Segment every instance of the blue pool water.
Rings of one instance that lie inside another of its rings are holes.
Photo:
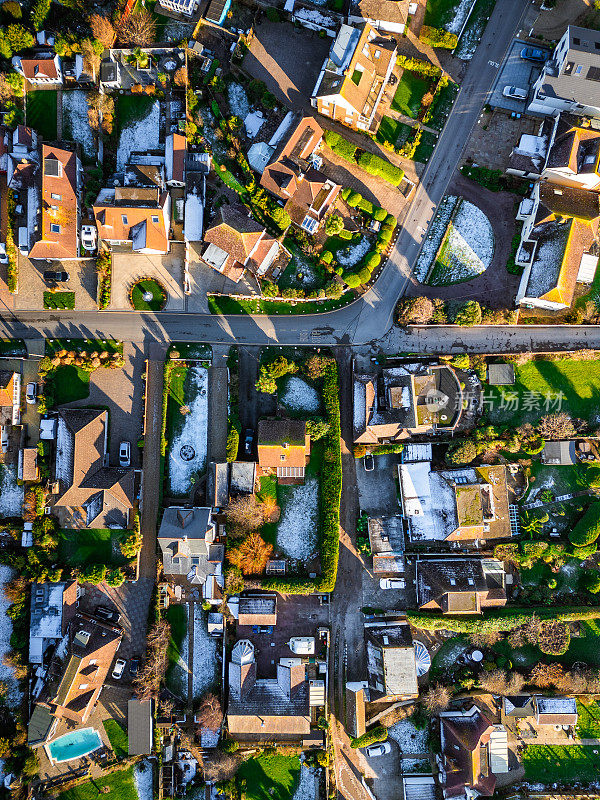
[[[95,729],[91,728],[86,728],[79,730],[75,730],[60,737],[47,745],[51,758],[57,762],[62,762],[81,757],[101,747],[102,743],[101,737]]]

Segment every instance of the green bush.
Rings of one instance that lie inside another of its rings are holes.
[[[577,547],[585,547],[595,542],[600,535],[600,501],[592,502],[583,516],[569,534],[569,539],[571,543]]]
[[[385,227],[383,227],[380,231],[378,236],[378,240],[386,244],[390,242],[393,234],[394,233]]]
[[[230,422],[226,445],[226,458],[227,462],[233,462],[237,460],[238,450],[239,446],[240,430],[239,422],[236,423]]]
[[[41,30],[50,10],[51,4],[51,0],[36,0],[31,13],[31,23],[35,31]],[[4,6],[6,6],[5,2]]]
[[[423,611],[407,611],[407,618],[411,625],[421,630],[447,630],[457,633],[463,633],[508,632],[528,624],[536,618],[544,620],[554,620],[562,622],[571,622],[596,619],[600,618],[600,608],[573,608],[560,607],[528,609],[511,607],[502,609],[496,612],[491,612],[476,619],[468,619],[438,614],[434,614]]]
[[[400,443],[394,443],[396,444],[381,445],[373,447],[369,447],[369,452],[374,455],[394,454],[398,454],[402,452],[404,448],[404,444]]]
[[[355,191],[352,191],[349,196],[346,202],[347,202],[348,206],[353,207],[357,207],[362,200],[363,199],[361,194]]]
[[[366,256],[364,261],[365,267],[372,271],[381,264],[381,256],[379,253],[371,251]]]
[[[371,277],[371,271],[366,267],[361,268],[357,274],[361,284],[365,284],[368,283]]]
[[[373,204],[369,201],[363,198],[362,198],[358,205],[358,209],[359,208],[370,216],[372,216],[373,212]]]
[[[357,148],[357,146],[340,136],[339,139],[335,145],[328,145],[333,152],[339,157],[350,162],[355,163],[355,155]]]
[[[424,43],[434,47],[449,49],[455,49],[458,43],[458,37],[454,34],[441,29],[423,25],[419,34],[419,39]]]
[[[409,71],[428,77],[436,77],[442,74],[441,68],[429,62],[403,55],[398,55],[396,62],[398,66]]]
[[[337,145],[337,144],[341,138],[340,134],[337,133],[331,130],[326,130],[323,137],[328,147],[332,148]],[[346,191],[350,192],[350,190],[343,190]]]
[[[588,591],[593,594],[598,594],[600,591],[600,573],[596,570],[587,570],[583,576],[583,584]]]
[[[345,229],[343,229],[343,230],[339,232],[338,237],[345,240],[350,240],[354,237],[354,233]]]
[[[349,188],[344,188],[341,192],[341,196],[344,201],[346,201],[352,192],[353,191]],[[328,132],[326,132],[325,135],[326,137]]]
[[[376,743],[385,741],[388,737],[388,729],[381,725],[377,725],[377,726],[360,737],[351,739],[351,747],[355,749],[363,748]]]
[[[363,152],[359,158],[358,163],[360,167],[370,174],[375,176],[380,177],[395,186],[400,184],[404,176],[404,172],[398,167],[371,153]]]
[[[480,305],[477,301],[471,300],[458,303],[454,309],[453,318],[450,320],[455,324],[461,326],[471,326],[481,324],[482,314]]]
[[[331,264],[333,260],[333,254],[330,250],[326,250],[321,253],[320,259],[323,264]]]
[[[397,219],[391,214],[388,214],[385,219],[385,224],[392,227],[392,230],[396,228],[398,223]]]
[[[361,284],[361,280],[358,274],[353,272],[348,273],[343,273],[342,278],[349,288],[357,288]]]
[[[386,210],[380,207],[378,207],[373,209],[373,217],[376,221],[380,222],[384,222],[388,216]]]

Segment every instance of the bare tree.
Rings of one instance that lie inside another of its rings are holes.
[[[220,702],[217,696],[210,691],[202,698],[197,716],[201,726],[214,732],[219,731],[223,721],[223,714]]]
[[[435,310],[433,302],[428,297],[417,297],[413,298],[406,298],[400,301],[397,307],[397,320],[399,325],[418,324],[426,324],[431,321]]]
[[[497,631],[491,631],[485,632],[475,631],[469,634],[469,639],[475,647],[486,648],[490,648],[499,642],[503,638],[501,632]]]
[[[186,67],[182,66],[175,72],[173,79],[175,85],[184,88],[187,86],[188,80],[188,75]]]
[[[544,439],[553,440],[568,438],[575,436],[577,432],[576,422],[565,412],[559,412],[543,416],[537,427],[538,432]]]
[[[262,527],[264,519],[263,509],[253,494],[232,499],[226,511],[228,521],[237,529],[242,532],[255,531]]]
[[[115,30],[108,17],[97,13],[91,15],[89,22],[94,38],[101,42],[102,45],[106,48],[112,47],[115,39]]]
[[[118,30],[118,38],[124,43],[144,47],[154,43],[156,38],[156,22],[151,12],[144,8],[140,8],[140,10],[132,13],[123,21]]]
[[[157,696],[161,683],[164,679],[166,671],[168,659],[167,655],[170,637],[170,625],[164,620],[155,624],[150,630],[147,637],[147,659],[139,675],[135,681],[136,693],[141,700],[151,699]]]
[[[5,75],[0,74],[0,103],[4,104],[12,99],[14,95],[14,91],[12,86],[10,84],[6,79]]]
[[[240,755],[236,753],[226,753],[219,750],[211,750],[209,757],[204,756],[202,764],[205,782],[219,782],[228,780],[234,776],[238,769],[242,759]]]
[[[426,709],[432,714],[436,714],[446,709],[450,703],[451,697],[451,692],[445,685],[438,683],[431,686],[423,696],[423,701]]]
[[[95,82],[101,61],[101,56],[97,52],[92,41],[88,39],[86,39],[81,42],[81,53],[84,64],[84,69],[90,74],[91,74]]]
[[[553,686],[558,687],[564,680],[564,671],[561,665],[556,663],[548,664],[540,662],[534,666],[529,676],[529,683],[541,688],[547,688]]]

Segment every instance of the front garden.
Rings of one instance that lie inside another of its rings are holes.
[[[156,279],[141,279],[133,285],[129,292],[129,300],[133,309],[144,311],[159,311],[163,309],[167,300],[167,294],[165,289]]]
[[[40,362],[38,370],[43,382],[42,392],[38,397],[38,409],[42,414],[48,409],[85,398],[89,395],[89,385],[91,374],[97,369],[114,369],[123,367],[123,347],[121,343],[97,340],[68,340],[46,340],[46,355]]]
[[[71,310],[75,308],[75,294],[71,291],[57,291],[59,292],[44,291],[43,296],[43,305],[44,309],[49,309],[53,310],[60,309]]]

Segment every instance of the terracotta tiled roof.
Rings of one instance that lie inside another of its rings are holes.
[[[12,407],[13,403],[13,396],[14,374],[13,372],[5,370],[0,370],[0,407]]]
[[[152,188],[118,187],[114,199],[105,200],[101,192],[93,208],[100,238],[115,241],[132,241],[133,250],[153,250],[159,252],[167,252],[169,248],[168,236],[169,221],[166,217],[166,205],[168,194]]]
[[[310,452],[310,440],[306,433],[306,422],[299,420],[279,420],[269,419],[259,421],[258,428],[258,455],[259,465],[263,468],[296,467],[305,467],[306,459]]]
[[[54,79],[58,79],[58,73],[55,59],[49,58],[37,59],[21,59],[21,65],[25,78],[32,80],[43,77]]]
[[[205,241],[215,245],[230,254],[231,258],[245,264],[250,255],[265,233],[265,229],[251,217],[249,217],[247,211],[236,206],[221,206],[216,224],[207,230],[204,237]]]
[[[74,152],[44,144],[42,148],[42,237],[33,246],[29,254],[30,258],[77,258],[78,228],[77,167],[77,158]]]

